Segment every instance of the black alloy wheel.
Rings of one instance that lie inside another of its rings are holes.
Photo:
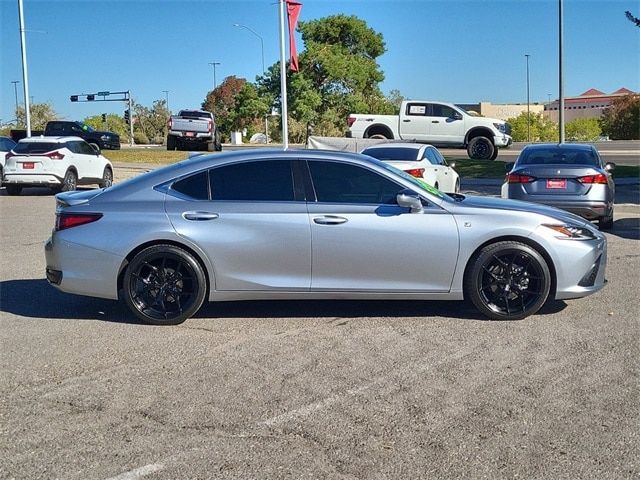
[[[147,248],[137,254],[127,268],[123,284],[125,301],[134,314],[146,323],[157,325],[174,325],[182,323],[199,309],[204,301],[206,292],[206,281],[204,271],[196,259],[183,249],[170,245],[160,245]]]
[[[472,159],[485,160],[491,159],[495,151],[495,148],[493,144],[488,138],[484,137],[476,137],[471,139],[467,147],[468,156]]]
[[[551,284],[551,277],[548,265],[542,256],[533,248],[523,243],[512,241],[505,241],[486,246],[473,258],[465,279],[465,297],[469,298],[479,311],[489,318],[500,320],[519,320],[537,312],[547,300]]]

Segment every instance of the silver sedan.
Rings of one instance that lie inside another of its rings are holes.
[[[123,298],[134,314],[151,324],[178,324],[195,314],[205,301],[269,299],[469,299],[483,315],[493,319],[521,319],[536,312],[548,298],[567,299],[589,295],[604,287],[607,246],[605,237],[589,223],[572,214],[554,208],[510,200],[444,194],[389,165],[366,156],[334,152],[263,150],[200,156],[141,175],[123,183],[101,190],[57,194],[56,228],[45,246],[47,280],[65,292],[111,299]]]

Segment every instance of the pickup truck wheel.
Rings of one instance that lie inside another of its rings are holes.
[[[485,137],[479,136],[472,139],[469,143],[467,147],[468,156],[472,159],[483,160],[487,160],[492,159],[496,148],[490,140]]]
[[[375,134],[370,136],[367,138],[374,139],[382,139],[386,140],[389,139],[388,137],[383,134]]]
[[[221,136],[220,132],[216,130],[215,135],[215,141],[214,143],[215,151],[222,151],[222,147]]]
[[[494,152],[490,159],[490,160],[494,160],[498,157],[499,149],[496,147],[494,147]]]
[[[215,142],[213,141],[206,143],[206,149],[208,152],[212,152],[215,151]]]
[[[168,134],[166,142],[166,146],[167,150],[172,151],[176,149],[176,140],[174,136]]]

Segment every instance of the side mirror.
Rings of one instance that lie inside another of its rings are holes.
[[[99,147],[95,144],[90,144],[94,151],[96,155],[100,155],[101,151]]]
[[[609,172],[611,172],[615,170],[616,166],[616,164],[612,162],[607,162],[605,166],[605,170]]]
[[[455,120],[462,120],[463,116],[458,112],[454,112],[451,118],[453,118]]]
[[[450,168],[455,168],[456,164],[456,162],[454,161],[450,162],[448,164]]]
[[[515,164],[514,162],[507,162],[509,163],[505,163],[505,171],[507,172],[511,171]]]
[[[396,195],[396,200],[398,205],[402,207],[409,208],[411,209],[411,213],[418,213],[423,211],[422,201],[419,196],[410,190],[404,190]]]

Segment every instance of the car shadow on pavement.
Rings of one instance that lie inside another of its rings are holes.
[[[607,232],[608,233],[619,237],[627,239],[640,240],[640,218],[623,218],[615,221],[612,229]]]
[[[471,305],[463,301],[374,300],[267,300],[205,303],[193,318],[320,318],[337,318],[393,317],[412,318],[438,317],[477,321],[489,321]],[[129,310],[124,302],[69,294],[60,291],[49,285],[45,279],[26,279],[0,282],[0,311],[29,318],[77,320],[94,320],[127,324],[142,324]],[[543,315],[558,313],[567,306],[564,302],[550,301],[538,312]]]

